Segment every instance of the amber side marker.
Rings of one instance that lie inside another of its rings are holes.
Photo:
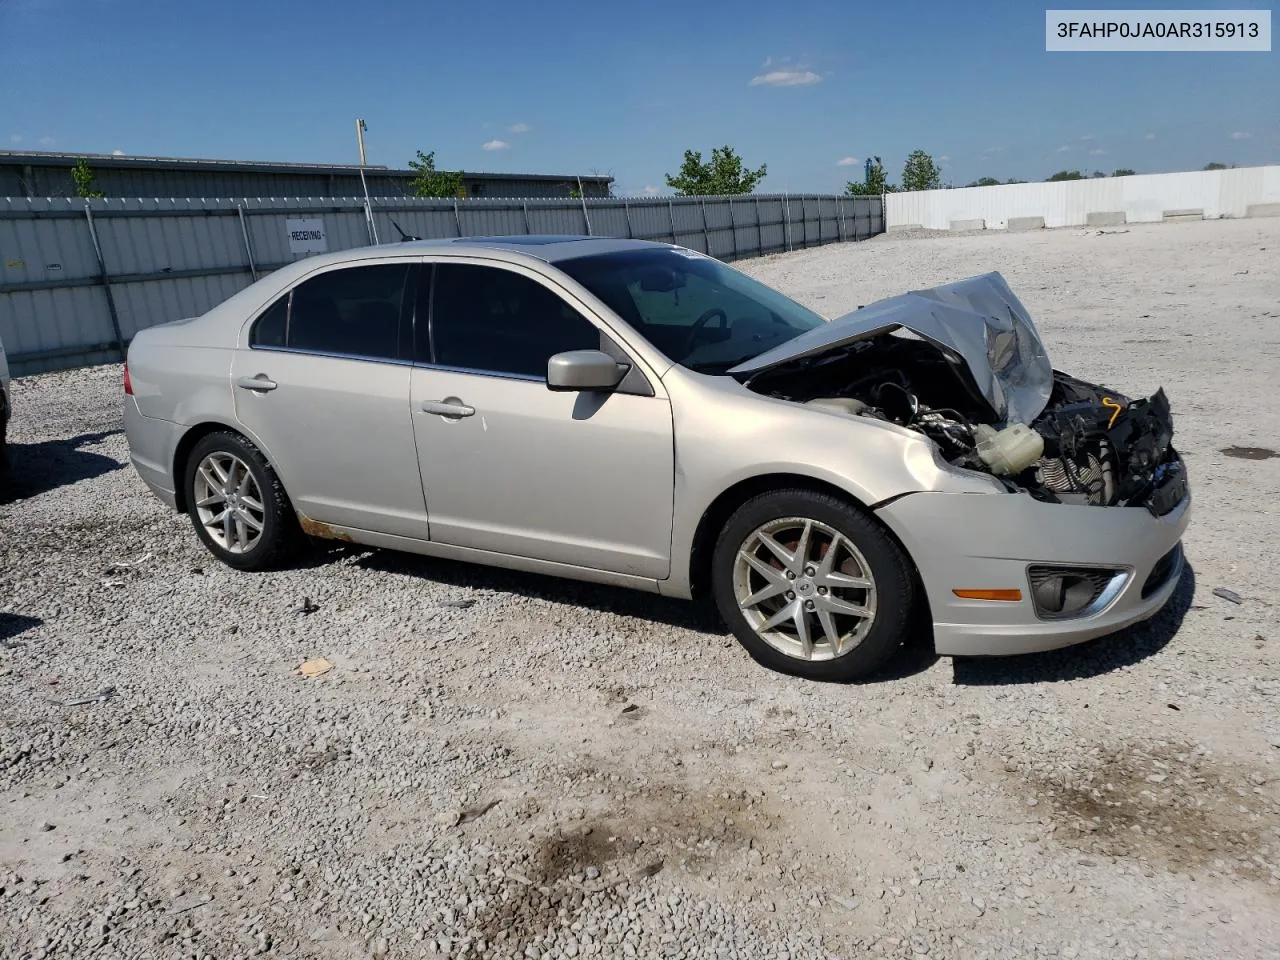
[[[1023,598],[1020,589],[954,589],[953,594],[961,599],[1016,602]]]

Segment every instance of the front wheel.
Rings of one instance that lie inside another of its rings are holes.
[[[867,515],[835,496],[802,489],[767,492],[748,501],[729,518],[718,539],[712,559],[712,589],[721,616],[752,657],[771,669],[819,680],[849,681],[872,673],[890,659],[906,638],[916,592],[910,563],[897,543]]]
[[[204,437],[195,444],[187,461],[184,480],[188,512],[198,537],[215,557],[235,569],[253,571],[268,569],[280,565],[292,551],[298,540],[298,524],[278,477],[256,446],[243,437],[230,432],[217,432]]]

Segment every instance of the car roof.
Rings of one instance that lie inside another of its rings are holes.
[[[306,257],[281,266],[212,309],[211,314],[242,316],[245,311],[256,311],[267,301],[315,270],[335,266],[365,264],[382,259],[446,252],[452,256],[497,259],[516,264],[533,260],[552,264],[592,255],[628,251],[675,249],[672,244],[658,242],[572,235],[516,235],[512,236],[481,236],[395,242],[329,252]]]
[[[573,235],[514,235],[510,236],[473,236],[428,240],[413,240],[389,243],[339,252],[332,255],[335,260],[341,260],[344,254],[354,259],[365,259],[375,256],[399,256],[420,251],[426,253],[447,249],[455,255],[501,251],[530,257],[550,263],[599,254],[636,250],[670,248],[670,244],[647,241]]]

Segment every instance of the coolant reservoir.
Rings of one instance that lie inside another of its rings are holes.
[[[1044,449],[1044,438],[1027,424],[1013,423],[998,431],[985,423],[974,427],[977,453],[982,460],[995,474],[1006,475],[1020,473],[1042,457]]]

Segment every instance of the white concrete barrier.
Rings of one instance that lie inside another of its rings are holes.
[[[1086,225],[1089,226],[1101,227],[1122,225],[1126,223],[1126,216],[1124,211],[1100,211],[1086,213]]]
[[[985,220],[980,218],[975,219],[961,220],[954,220],[950,222],[949,229],[953,231],[972,231],[985,229]]]
[[[1009,229],[1012,220],[1030,217],[1043,218],[1045,227],[1086,226],[1090,213],[1122,212],[1126,223],[1162,222],[1167,211],[1199,210],[1202,219],[1280,215],[1271,211],[1280,205],[1280,165],[1221,170],[1126,176],[896,193],[886,195],[886,228],[909,224],[931,229],[950,229],[952,221],[983,220],[986,229]]]

